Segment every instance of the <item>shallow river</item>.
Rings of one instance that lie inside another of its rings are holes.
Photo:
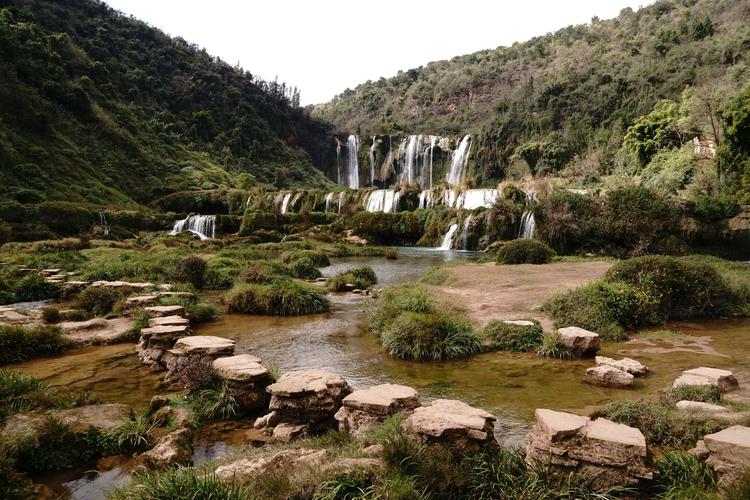
[[[745,373],[750,372],[750,320],[725,320],[708,322],[670,324],[669,329],[683,335],[670,341],[642,339],[604,346],[600,354],[612,357],[633,356],[651,368],[653,375],[639,380],[634,390],[622,390],[593,387],[582,382],[583,375],[591,360],[574,361],[539,358],[533,354],[497,352],[482,354],[461,362],[419,363],[396,360],[386,355],[374,336],[367,331],[365,308],[372,298],[350,294],[334,294],[332,312],[312,316],[289,318],[240,315],[224,315],[217,321],[199,326],[194,333],[198,335],[216,335],[236,340],[236,352],[258,354],[265,363],[281,372],[306,368],[322,368],[341,374],[355,389],[383,382],[402,383],[416,388],[426,400],[442,397],[459,399],[490,411],[499,417],[498,438],[510,446],[520,444],[536,407],[577,410],[617,399],[643,397],[669,385],[682,370],[699,366],[729,367]],[[160,391],[160,376],[143,368],[136,358],[132,344],[84,348],[59,357],[39,360],[13,366],[23,372],[38,376],[50,383],[84,389],[106,401],[123,402],[144,410],[153,395]],[[367,263],[376,271],[380,286],[415,280],[424,272],[448,259],[470,259],[478,255],[470,252],[444,252],[404,249],[399,259],[367,258],[336,259],[332,266],[323,270],[325,275],[335,274],[343,269]]]

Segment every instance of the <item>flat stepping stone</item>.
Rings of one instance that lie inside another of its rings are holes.
[[[191,292],[179,291],[162,291],[157,295],[160,297],[174,297],[191,298],[195,297],[195,294]]]
[[[189,325],[189,320],[181,316],[174,315],[172,316],[167,316],[152,318],[149,321],[149,327],[164,326],[176,326]]]
[[[510,325],[519,326],[534,326],[535,324],[534,322],[526,320],[503,320],[503,323]]]
[[[159,317],[163,317],[176,315],[185,317],[185,310],[183,306],[179,305],[170,305],[166,306],[155,306],[143,308],[149,315]]]
[[[115,430],[122,426],[127,419],[132,419],[134,414],[132,408],[123,404],[102,404],[98,405],[88,405],[59,411],[54,415],[56,419],[71,429],[74,433],[84,433],[92,427],[101,430],[110,432]]]
[[[573,436],[581,429],[589,423],[590,419],[586,417],[564,412],[557,411],[546,409],[535,409],[536,424],[541,432],[541,436],[547,440],[552,442]]]
[[[641,363],[631,358],[624,358],[620,360],[615,360],[615,359],[603,356],[596,356],[595,361],[597,365],[604,365],[613,367],[631,374],[636,377],[645,376],[650,371],[647,367]]]
[[[268,392],[274,396],[287,397],[303,396],[326,392],[334,388],[348,388],[348,384],[344,378],[337,374],[322,370],[312,369],[308,370],[293,371],[285,373],[280,377],[278,381],[268,387]]]
[[[578,356],[594,355],[600,348],[600,339],[598,334],[575,326],[558,329],[559,343],[567,350]]]
[[[691,401],[687,400],[683,400],[676,403],[676,409],[684,411],[692,411],[710,413],[725,412],[729,411],[728,408],[719,405],[703,402]]]
[[[243,382],[251,382],[269,378],[269,370],[261,364],[261,359],[255,356],[248,354],[241,354],[233,356],[218,358],[213,361],[213,369],[219,376],[230,381]]]
[[[681,376],[674,381],[673,387],[677,387],[685,385],[704,386],[709,386],[716,387],[720,392],[725,392],[737,389],[740,386],[732,371],[707,367],[701,367],[683,371]]]
[[[709,453],[706,463],[714,468],[718,475],[720,487],[725,488],[737,482],[750,467],[750,427],[739,425],[734,425],[714,434],[706,435],[703,440],[705,447]]]
[[[91,284],[91,286],[96,287],[123,288],[143,289],[152,288],[155,286],[153,283],[140,283],[136,282],[116,281],[106,281],[102,280],[100,281],[96,281]]]
[[[494,441],[494,423],[497,419],[494,415],[484,410],[473,407],[461,401],[453,400],[437,399],[430,405],[417,408],[402,424],[402,429],[408,433],[426,436],[432,438],[452,437],[461,434],[470,439],[479,442]]]
[[[342,402],[345,407],[347,407],[381,415],[390,415],[402,408],[412,409],[420,406],[420,398],[416,390],[407,386],[396,384],[382,384],[355,391],[344,398]]]
[[[587,368],[584,380],[589,384],[614,388],[632,388],[634,385],[634,376],[627,372],[608,365],[601,365]]]
[[[192,336],[182,338],[178,340],[173,348],[169,352],[175,356],[196,355],[214,356],[219,355],[232,355],[234,350],[235,341],[229,339],[213,336]]]
[[[160,325],[142,329],[140,333],[142,338],[147,339],[169,339],[183,337],[189,335],[189,327],[186,325]]]

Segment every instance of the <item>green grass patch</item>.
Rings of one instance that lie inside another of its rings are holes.
[[[654,465],[657,472],[654,485],[655,498],[666,500],[678,500],[718,498],[717,483],[717,478],[711,466],[699,460],[695,457],[687,453],[679,451],[667,451],[656,460]]]
[[[36,357],[53,354],[60,352],[66,347],[67,343],[63,337],[60,329],[53,326],[46,325],[31,329],[14,326],[0,326],[0,365],[4,364],[21,362]]]
[[[543,330],[539,322],[535,320],[523,320],[526,321],[531,321],[532,325],[520,325],[510,324],[500,320],[495,320],[487,324],[483,330],[482,335],[486,348],[492,350],[503,350],[519,352],[524,352],[535,351],[542,345],[543,339]]]
[[[292,316],[327,312],[330,308],[330,302],[326,296],[324,291],[317,287],[296,280],[279,278],[268,284],[245,284],[237,285],[227,293],[224,299],[229,312],[252,314],[287,316]]]
[[[520,238],[508,242],[502,245],[496,252],[496,262],[499,264],[542,264],[549,263],[556,254],[554,250],[544,243],[537,240],[525,238]]]
[[[337,292],[346,291],[349,284],[355,289],[366,289],[377,283],[377,276],[373,269],[369,266],[365,265],[352,269],[341,272],[326,280],[326,286],[330,291]]]

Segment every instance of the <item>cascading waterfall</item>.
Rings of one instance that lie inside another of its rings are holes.
[[[294,196],[290,202],[288,208],[289,211],[294,211],[295,208],[303,193],[299,192],[294,195]]]
[[[334,193],[332,192],[331,192],[326,195],[325,200],[325,212],[329,212],[331,210],[332,206]]]
[[[287,213],[287,209],[292,195],[292,193],[287,193],[285,194],[284,194],[282,199],[279,212],[283,214]]]
[[[344,193],[343,191],[339,193],[338,200],[338,213],[342,213],[341,212],[345,198],[345,191]]]
[[[446,178],[447,182],[452,186],[461,184],[469,157],[470,145],[470,136],[468,134],[464,136],[457,149],[453,154],[450,169]]]
[[[416,169],[419,157],[419,152],[423,137],[422,135],[411,135],[402,142],[399,151],[399,160],[402,166],[402,181],[406,181],[408,183],[412,183],[418,176]]]
[[[374,187],[375,177],[375,156],[376,140],[376,136],[372,136],[372,144],[369,150],[370,170],[370,185]]]
[[[438,248],[441,250],[450,250],[452,247],[453,236],[458,227],[458,224],[454,223],[449,228],[446,234],[444,235],[441,246]]]
[[[469,230],[473,215],[469,214],[464,221],[464,223],[460,239],[461,243],[461,248],[464,250],[468,250],[468,242]]]
[[[337,157],[336,161],[337,171],[337,183],[341,185],[341,143],[339,139],[335,137],[336,145],[336,157]]]
[[[535,218],[533,210],[533,206],[536,200],[536,195],[532,190],[526,193],[526,202],[527,208],[524,212],[521,219],[521,223],[518,238],[533,238],[535,233]]]
[[[215,239],[216,231],[216,215],[193,215],[185,218],[185,219],[176,221],[170,234],[171,235],[177,235],[184,231],[188,231],[199,236],[201,240]]]
[[[349,135],[347,141],[347,177],[348,187],[352,189],[359,189],[359,184],[358,159],[359,139],[356,135]]]
[[[400,192],[397,190],[393,190],[380,189],[371,192],[368,196],[365,207],[367,212],[382,212],[389,213],[398,211],[398,206],[400,198]]]
[[[433,205],[433,192],[430,190],[424,190],[420,192],[418,209],[422,209],[431,208]]]
[[[103,235],[107,236],[109,233],[109,228],[105,213],[103,212],[99,212],[99,225],[101,228]]]
[[[457,192],[450,190],[444,190],[442,196],[442,204],[451,208],[460,209],[473,210],[479,208],[492,208],[500,196],[500,192],[496,189],[468,189]]]
[[[433,162],[434,148],[439,138],[435,136],[431,136],[431,140],[429,150],[429,187],[430,191],[433,187]]]

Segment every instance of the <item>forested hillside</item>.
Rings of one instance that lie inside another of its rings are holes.
[[[518,159],[528,160],[532,174],[556,173],[573,162],[598,175],[618,171],[633,174],[645,168],[654,154],[664,148],[678,149],[696,136],[721,146],[724,128],[731,128],[726,107],[738,104],[739,94],[750,81],[746,55],[750,53],[750,0],[661,0],[636,12],[625,8],[616,19],[604,21],[593,18],[590,24],[570,27],[511,46],[483,51],[401,72],[396,77],[363,84],[314,109],[317,115],[334,123],[341,133],[361,129],[363,134],[394,132],[452,134],[475,133],[472,149],[475,181],[479,184],[506,177],[507,169]],[[645,157],[634,153],[640,146],[631,140],[632,148],[622,147],[630,126],[653,112],[663,133],[641,138],[649,151]],[[731,189],[742,173],[744,157],[735,149],[719,154],[719,168],[730,178],[725,187]],[[746,172],[746,183],[750,183],[750,172]]]
[[[129,205],[147,202],[175,191],[249,186],[259,182],[283,188],[292,185],[321,185],[328,182],[314,166],[324,167],[333,140],[328,126],[299,107],[299,92],[280,83],[262,81],[240,68],[232,67],[182,39],[170,37],[140,21],[121,15],[97,0],[0,0],[0,197],[32,203],[45,200],[66,200],[111,205]]]

